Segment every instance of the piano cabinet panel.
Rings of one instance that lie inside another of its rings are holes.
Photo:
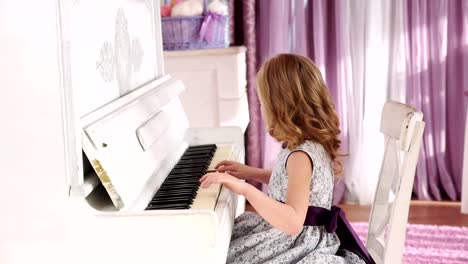
[[[249,114],[247,94],[244,94],[241,98],[231,99],[220,99],[218,103],[219,111],[219,121],[220,119],[219,126],[240,126],[243,132],[245,132],[247,127],[249,118]]]
[[[97,211],[93,214],[88,214],[89,206],[85,204],[79,199],[74,199],[69,223],[74,223],[69,226],[71,240],[70,247],[81,250],[73,255],[70,263],[88,263],[92,255],[92,263],[196,263],[211,264],[224,263],[228,250],[238,196],[226,189],[221,191],[215,211],[205,210],[142,211],[138,212],[106,211],[105,206],[112,208],[112,204],[104,189],[97,188],[87,199],[95,199],[87,202],[94,205]]]
[[[232,47],[223,49],[190,50],[178,51],[164,51],[164,57],[165,69],[167,73],[174,77],[183,81],[186,86],[186,90],[182,93],[180,97],[188,118],[191,127],[205,127],[238,126],[245,132],[249,120],[246,90],[246,51],[245,47]]]
[[[117,214],[97,216],[90,216],[85,218],[83,214],[74,216],[81,220],[81,225],[70,228],[71,247],[81,249],[70,257],[70,263],[153,263],[219,263],[217,248],[219,234],[226,231],[220,229],[215,213],[206,211],[193,213],[162,212],[153,211],[140,214]],[[225,240],[229,241],[226,236]]]

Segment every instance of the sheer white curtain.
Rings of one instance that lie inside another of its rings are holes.
[[[373,198],[373,194],[377,182],[383,154],[383,138],[379,131],[381,110],[385,101],[391,98],[404,103],[405,90],[404,69],[405,65],[403,0],[359,0],[355,1],[346,1],[340,26],[344,28],[343,33],[343,60],[339,66],[346,84],[346,105],[349,145],[349,156],[345,164],[347,169],[346,177],[344,178],[347,189],[345,200],[362,204],[370,204]]]

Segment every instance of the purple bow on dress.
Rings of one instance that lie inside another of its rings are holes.
[[[330,211],[324,208],[309,206],[304,223],[305,226],[324,226],[328,233],[333,233],[335,232],[340,239],[341,245],[340,247],[356,254],[368,264],[375,264],[375,262],[362,242],[357,234],[356,234],[348,220],[346,219],[345,214],[338,206],[332,206]]]
[[[205,15],[204,20],[201,27],[199,35],[200,35],[199,41],[205,40],[210,43],[214,42],[216,28],[217,24],[218,23],[222,22],[222,20],[223,16],[219,14],[211,12],[207,12]]]
[[[309,206],[306,215],[304,226],[324,226],[328,233],[336,233],[340,240],[340,248],[345,249],[359,256],[367,264],[375,264],[375,263],[367,249],[362,242],[359,237],[355,232],[348,220],[346,219],[345,214],[342,209],[336,206],[332,206],[330,210],[321,207]],[[279,201],[283,204],[285,202]]]

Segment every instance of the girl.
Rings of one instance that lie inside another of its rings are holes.
[[[258,213],[246,212],[236,218],[226,263],[374,263],[359,239],[352,231],[338,207],[332,207],[332,197],[334,173],[340,173],[342,168],[337,158],[340,145],[339,134],[339,121],[334,109],[334,105],[318,68],[308,59],[302,56],[290,54],[282,54],[267,61],[261,68],[257,76],[257,86],[263,118],[270,135],[283,144],[276,163],[272,171],[255,168],[229,161],[222,161],[217,166],[218,172],[210,173],[201,178],[202,187],[207,187],[213,183],[221,183],[234,192],[245,197]],[[270,185],[268,196],[243,180],[253,179]]]

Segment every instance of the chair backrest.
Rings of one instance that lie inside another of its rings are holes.
[[[397,264],[402,262],[403,251],[406,232],[406,227],[416,167],[424,129],[423,113],[414,108],[397,102],[389,101],[384,106],[382,113],[380,131],[385,135],[385,151],[370,217],[366,246],[376,263],[388,263]]]

